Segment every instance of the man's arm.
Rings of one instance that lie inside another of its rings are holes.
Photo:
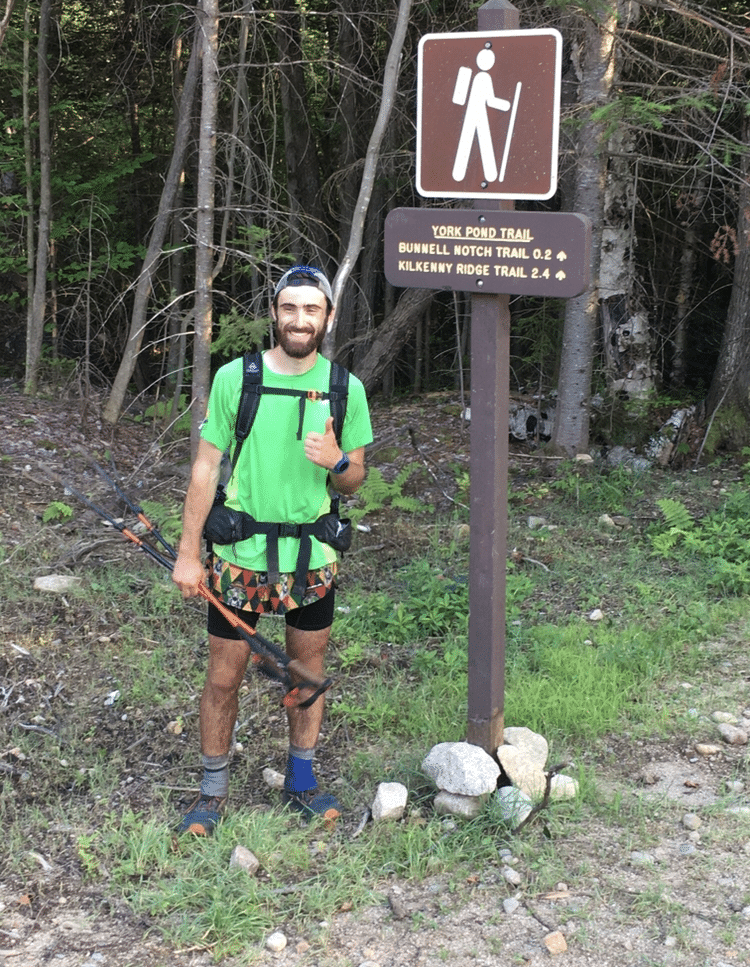
[[[312,431],[307,434],[304,444],[305,456],[316,465],[331,471],[344,455],[336,439],[333,427],[334,422],[333,417],[328,417],[324,434]],[[350,463],[345,472],[337,474],[330,473],[330,479],[335,490],[344,495],[354,494],[365,479],[365,447],[359,447],[348,453]]]
[[[178,556],[173,569],[172,579],[182,592],[184,598],[189,598],[197,595],[198,586],[205,577],[205,570],[202,560],[203,527],[213,504],[219,477],[222,452],[211,444],[200,439],[196,458],[192,467],[191,478],[186,495],[183,513],[183,528],[178,550]]]

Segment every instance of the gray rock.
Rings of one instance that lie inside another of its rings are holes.
[[[520,901],[513,897],[510,897],[503,900],[503,908],[506,915],[510,915],[514,913],[520,906]]]
[[[276,931],[267,938],[266,943],[266,948],[273,953],[281,953],[286,947],[288,942],[286,936],[280,931]]]
[[[81,587],[83,578],[66,575],[48,575],[35,578],[33,586],[34,590],[56,593],[64,593],[72,591]]]
[[[497,790],[496,797],[502,817],[506,822],[513,826],[517,826],[527,818],[532,809],[533,804],[531,799],[521,790],[513,786],[504,786]]]
[[[477,796],[466,796],[441,790],[434,799],[434,811],[439,815],[450,815],[469,819],[474,818],[480,814],[487,800],[487,795]]]
[[[564,800],[574,798],[578,795],[578,783],[575,778],[562,774],[555,774],[552,778],[550,784],[550,798],[553,800]]]
[[[689,830],[696,830],[703,824],[701,819],[696,813],[686,813],[682,819],[682,825]]]
[[[500,771],[497,764],[489,754],[479,747],[465,742],[448,742],[435,745],[422,763],[422,772],[428,777],[432,779],[440,790],[461,795],[474,797],[489,794],[495,789]]]
[[[260,866],[258,858],[248,849],[241,845],[236,845],[232,853],[230,859],[230,868],[237,868],[241,869],[251,876],[257,872]]]
[[[719,725],[718,730],[721,737],[727,744],[738,746],[743,746],[748,744],[748,736],[746,732],[737,727],[727,723],[723,723]]]

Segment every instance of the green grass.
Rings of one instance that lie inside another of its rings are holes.
[[[48,857],[60,856],[88,884],[123,897],[173,944],[210,949],[214,956],[250,956],[270,931],[285,923],[314,943],[336,911],[382,902],[389,879],[440,876],[458,893],[469,873],[496,869],[510,834],[491,804],[472,822],[445,821],[432,813],[433,788],[420,772],[420,763],[434,743],[465,738],[467,721],[469,564],[468,545],[452,540],[456,520],[417,519],[410,509],[404,531],[419,538],[391,560],[369,562],[354,555],[345,562],[329,664],[338,681],[328,703],[327,732],[338,739],[342,801],[353,812],[370,803],[380,781],[402,781],[409,789],[409,812],[402,823],[367,827],[359,837],[305,826],[265,802],[232,810],[217,837],[208,841],[177,841],[166,831],[174,816],[174,791],[192,787],[197,754],[196,714],[206,655],[202,608],[185,606],[165,576],[134,553],[103,565],[80,567],[84,587],[64,602],[31,594],[33,571],[55,555],[48,540],[39,556],[26,544],[0,576],[0,595],[16,612],[12,641],[31,653],[22,658],[5,643],[3,673],[23,684],[23,704],[4,719],[3,749],[17,774],[3,776],[0,816],[11,837],[3,873],[24,881],[33,863],[13,830],[23,829]],[[573,802],[557,804],[512,847],[532,871],[534,889],[550,888],[568,877],[555,840],[593,817],[619,826],[642,849],[656,809],[615,794],[602,800],[591,753],[608,734],[685,739],[695,727],[687,708],[710,700],[700,686],[727,631],[743,642],[750,622],[739,547],[733,537],[750,519],[750,505],[740,492],[719,495],[700,475],[685,479],[561,467],[555,478],[527,473],[522,492],[511,490],[509,543],[522,558],[508,567],[504,724],[525,726],[545,735],[551,744],[550,761],[572,760],[581,795]],[[235,781],[261,769],[280,749],[265,747],[269,716],[282,720],[277,695],[253,678],[243,699],[240,737],[248,752],[235,763]],[[262,861],[255,879],[228,867],[236,843],[246,844]],[[597,519],[604,512],[631,516],[633,529],[614,533],[603,530]],[[693,540],[658,538],[685,518],[677,503],[689,510]],[[530,513],[546,517],[558,530],[530,531],[524,521]],[[643,908],[671,913],[658,893],[642,899]],[[68,541],[62,525],[50,524],[42,535]],[[166,730],[172,720],[185,724],[182,736]],[[148,790],[148,809],[139,808],[139,790]],[[103,700],[115,689],[121,697],[110,707]],[[593,608],[602,608],[604,621],[589,620]],[[688,698],[680,682],[696,685]]]

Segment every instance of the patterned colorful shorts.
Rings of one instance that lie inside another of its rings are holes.
[[[239,609],[261,613],[283,615],[288,611],[313,602],[323,597],[336,583],[337,564],[333,563],[319,569],[308,572],[305,591],[300,600],[295,600],[291,594],[295,575],[282,573],[278,583],[269,584],[267,573],[243,568],[222,559],[214,554],[210,554],[205,562],[209,573],[209,586],[224,604]]]

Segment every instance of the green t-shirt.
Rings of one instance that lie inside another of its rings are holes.
[[[262,394],[251,432],[242,447],[237,465],[227,487],[227,506],[245,511],[260,521],[284,523],[311,523],[330,509],[326,470],[313,464],[304,456],[304,438],[311,431],[324,432],[326,420],[331,414],[329,402],[305,400],[301,439],[297,440],[300,406],[299,396]],[[234,427],[242,389],[243,359],[239,358],[218,369],[212,385],[206,417],[201,432],[203,438],[222,451],[235,446]],[[367,445],[373,438],[365,391],[361,381],[350,374],[346,413],[340,445],[345,452]],[[277,375],[263,362],[263,385],[300,390],[326,392],[329,387],[330,362],[319,354],[313,368],[300,376]],[[266,535],[257,535],[231,546],[215,546],[215,551],[220,557],[241,567],[259,571],[266,570]],[[299,539],[282,537],[279,541],[279,566],[282,573],[294,573],[299,549]],[[310,569],[316,569],[336,561],[336,551],[313,538]]]

